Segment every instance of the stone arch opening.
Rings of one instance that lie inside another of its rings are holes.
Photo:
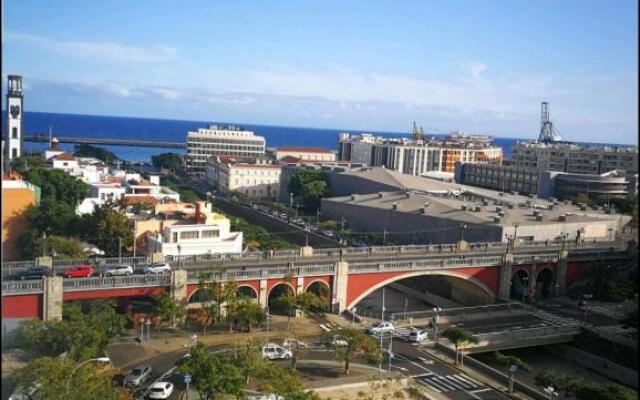
[[[529,275],[526,270],[521,269],[512,275],[510,290],[510,297],[514,299],[525,302],[528,298],[527,288],[529,287]]]
[[[435,306],[445,308],[484,305],[493,303],[495,296],[492,290],[481,281],[473,277],[449,271],[421,271],[398,275],[373,285],[350,301],[346,308],[350,309],[357,308],[356,314],[374,316],[380,313],[383,287],[386,291],[385,306],[385,313],[399,313],[422,310]]]
[[[286,283],[279,283],[273,287],[270,291],[268,295],[268,306],[270,314],[281,315],[287,315],[287,310],[275,299],[285,296],[292,295],[295,293],[293,288],[290,284]]]
[[[320,280],[316,280],[309,284],[306,289],[306,292],[312,293],[321,299],[323,306],[323,310],[325,311],[329,310],[331,302],[331,289],[329,285],[324,281]]]
[[[247,285],[241,285],[237,287],[236,292],[236,296],[239,298],[245,298],[256,299],[258,298],[258,294],[255,289],[251,286]]]
[[[213,295],[210,290],[199,288],[194,291],[191,295],[188,300],[188,304],[208,302],[213,300]]]
[[[553,284],[554,279],[553,272],[548,268],[544,268],[537,273],[536,282],[536,297],[543,298],[548,298],[552,294]]]

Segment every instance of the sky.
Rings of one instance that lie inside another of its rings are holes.
[[[2,89],[6,93],[6,74],[20,74],[24,78],[25,110],[32,111],[214,121],[374,131],[410,132],[414,120],[431,134],[456,130],[505,137],[536,138],[540,128],[540,102],[547,100],[553,125],[564,138],[575,141],[638,144],[638,1],[629,0],[545,0],[357,1],[310,0],[300,1],[177,1],[161,0],[61,1],[3,0]]]

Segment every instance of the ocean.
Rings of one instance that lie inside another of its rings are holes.
[[[136,118],[35,112],[26,111],[24,115],[24,128],[26,133],[47,133],[51,125],[53,135],[122,138],[134,138],[142,140],[161,140],[175,142],[185,141],[187,132],[216,123],[240,125],[266,138],[267,147],[294,146],[310,146],[337,149],[338,133],[345,132],[356,134],[363,133],[362,131],[331,129],[322,129],[246,124],[234,122],[208,121],[194,121]],[[175,149],[101,145],[121,159],[136,162],[150,161],[151,156],[166,152],[175,152],[184,155],[185,149]],[[510,158],[512,146],[520,139],[512,138],[495,138],[494,144],[503,148],[505,158]],[[49,144],[24,142],[25,151],[43,151]],[[410,132],[370,132],[389,137],[410,137]],[[61,144],[63,150],[73,151],[73,144]],[[6,113],[3,109],[2,114],[3,133],[6,125]]]

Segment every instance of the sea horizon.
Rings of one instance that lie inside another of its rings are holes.
[[[47,133],[52,126],[52,135],[122,138],[134,137],[141,140],[151,140],[177,142],[185,141],[187,132],[213,124],[237,125],[254,132],[257,135],[264,136],[268,148],[287,146],[304,146],[321,147],[337,150],[338,134],[343,132],[353,134],[369,133],[380,136],[410,137],[411,132],[373,131],[366,130],[256,124],[224,121],[202,121],[158,118],[41,112],[37,111],[24,111],[24,133]],[[183,154],[185,149],[99,145],[104,148],[115,153],[119,158],[129,161],[150,161],[151,156],[167,152]],[[511,148],[518,141],[535,140],[538,136],[524,138],[495,136],[488,133],[477,133],[492,135],[495,145],[501,147],[505,158],[511,158]],[[25,142],[25,152],[39,152],[47,148],[48,143],[39,143]],[[585,145],[602,145],[626,147],[638,146],[636,144],[620,144],[608,143],[574,142]],[[64,143],[60,145],[65,151],[73,151],[73,144]],[[427,135],[441,136],[451,132],[426,132]],[[2,110],[3,117],[2,121],[3,131],[6,124],[6,111]]]

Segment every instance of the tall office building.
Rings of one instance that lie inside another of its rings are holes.
[[[211,157],[221,155],[245,157],[254,157],[264,155],[266,143],[264,137],[255,135],[254,132],[248,131],[241,127],[237,126],[231,126],[211,125],[207,128],[201,128],[194,132],[188,132],[187,137],[187,146],[186,163],[187,171],[190,175],[203,176],[205,172],[207,160]]]

